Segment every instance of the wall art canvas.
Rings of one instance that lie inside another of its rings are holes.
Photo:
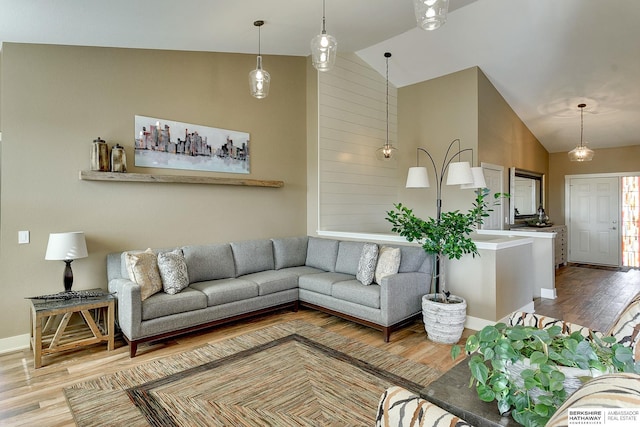
[[[135,166],[220,172],[248,174],[250,170],[249,133],[245,132],[216,128],[162,119],[135,115]]]

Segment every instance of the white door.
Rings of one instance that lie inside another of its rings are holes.
[[[619,184],[619,177],[594,177],[592,178],[570,178],[569,185],[569,221],[568,225],[569,237],[569,262],[620,266],[620,238],[619,221],[620,217]]]
[[[487,187],[490,190],[489,201],[490,206],[495,200],[493,196],[496,193],[503,193],[504,191],[503,180],[504,168],[501,166],[484,163],[482,163],[482,167]],[[504,217],[504,212],[506,200],[500,200],[500,205],[491,207],[492,212],[489,212],[489,217],[485,218],[481,229],[486,230],[500,230],[504,229],[505,220]]]

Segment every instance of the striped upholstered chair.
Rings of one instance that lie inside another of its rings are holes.
[[[556,325],[561,326],[563,332],[568,334],[578,331],[585,337],[589,337],[594,334],[600,337],[614,335],[618,342],[626,346],[631,347],[634,353],[634,361],[640,361],[640,294],[635,296],[616,320],[613,326],[607,331],[603,333],[598,331],[590,330],[589,328],[562,320],[533,313],[521,312],[515,312],[510,315],[507,324],[514,325],[532,326],[540,328],[545,328]]]
[[[434,427],[438,426],[449,427],[466,427],[471,425],[461,419],[432,403],[420,398],[419,396],[401,387],[393,386],[384,391],[379,402],[376,420],[376,427]]]
[[[640,375],[629,373],[617,373],[597,377],[585,383],[566,400],[547,423],[545,427],[567,427],[569,423],[569,416],[570,410],[598,410],[602,417],[604,411],[612,411],[616,408],[626,408],[637,414],[640,404]],[[636,414],[635,421],[619,425],[637,425],[638,418]],[[579,425],[578,420],[573,420],[572,425]]]

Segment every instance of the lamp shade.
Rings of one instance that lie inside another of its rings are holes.
[[[408,173],[406,183],[406,188],[426,188],[430,187],[430,185],[426,167],[410,167]]]
[[[454,185],[469,184],[473,183],[473,176],[469,162],[453,162],[448,165],[447,185]]]
[[[65,233],[51,233],[49,237],[45,258],[47,260],[72,260],[87,257],[88,255],[86,244],[85,236],[83,232],[67,232]]]
[[[334,66],[337,52],[337,42],[335,38],[323,31],[323,32],[312,39],[311,44],[312,62],[314,67],[319,71],[329,71]]]
[[[584,145],[579,145],[568,153],[569,159],[571,161],[579,162],[590,161],[594,158],[594,151]],[[580,143],[583,144],[585,143]]]
[[[269,92],[270,82],[270,75],[267,71],[262,68],[262,57],[258,55],[257,60],[257,65],[256,69],[252,70],[249,75],[250,92],[252,96],[258,99],[262,99],[267,97]]]
[[[460,188],[463,189],[471,189],[484,188],[486,187],[486,183],[483,172],[482,167],[472,167],[471,170],[473,178],[473,182],[469,184],[462,184]]]

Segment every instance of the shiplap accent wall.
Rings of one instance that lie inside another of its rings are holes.
[[[397,200],[398,189],[397,164],[395,160],[383,162],[376,159],[375,152],[386,142],[386,77],[370,67],[354,54],[339,54],[334,69],[326,73],[319,73],[318,79],[319,117],[318,171],[319,175],[319,231],[389,232],[390,226],[385,219],[386,213]],[[389,83],[389,140],[397,149],[397,89]]]

